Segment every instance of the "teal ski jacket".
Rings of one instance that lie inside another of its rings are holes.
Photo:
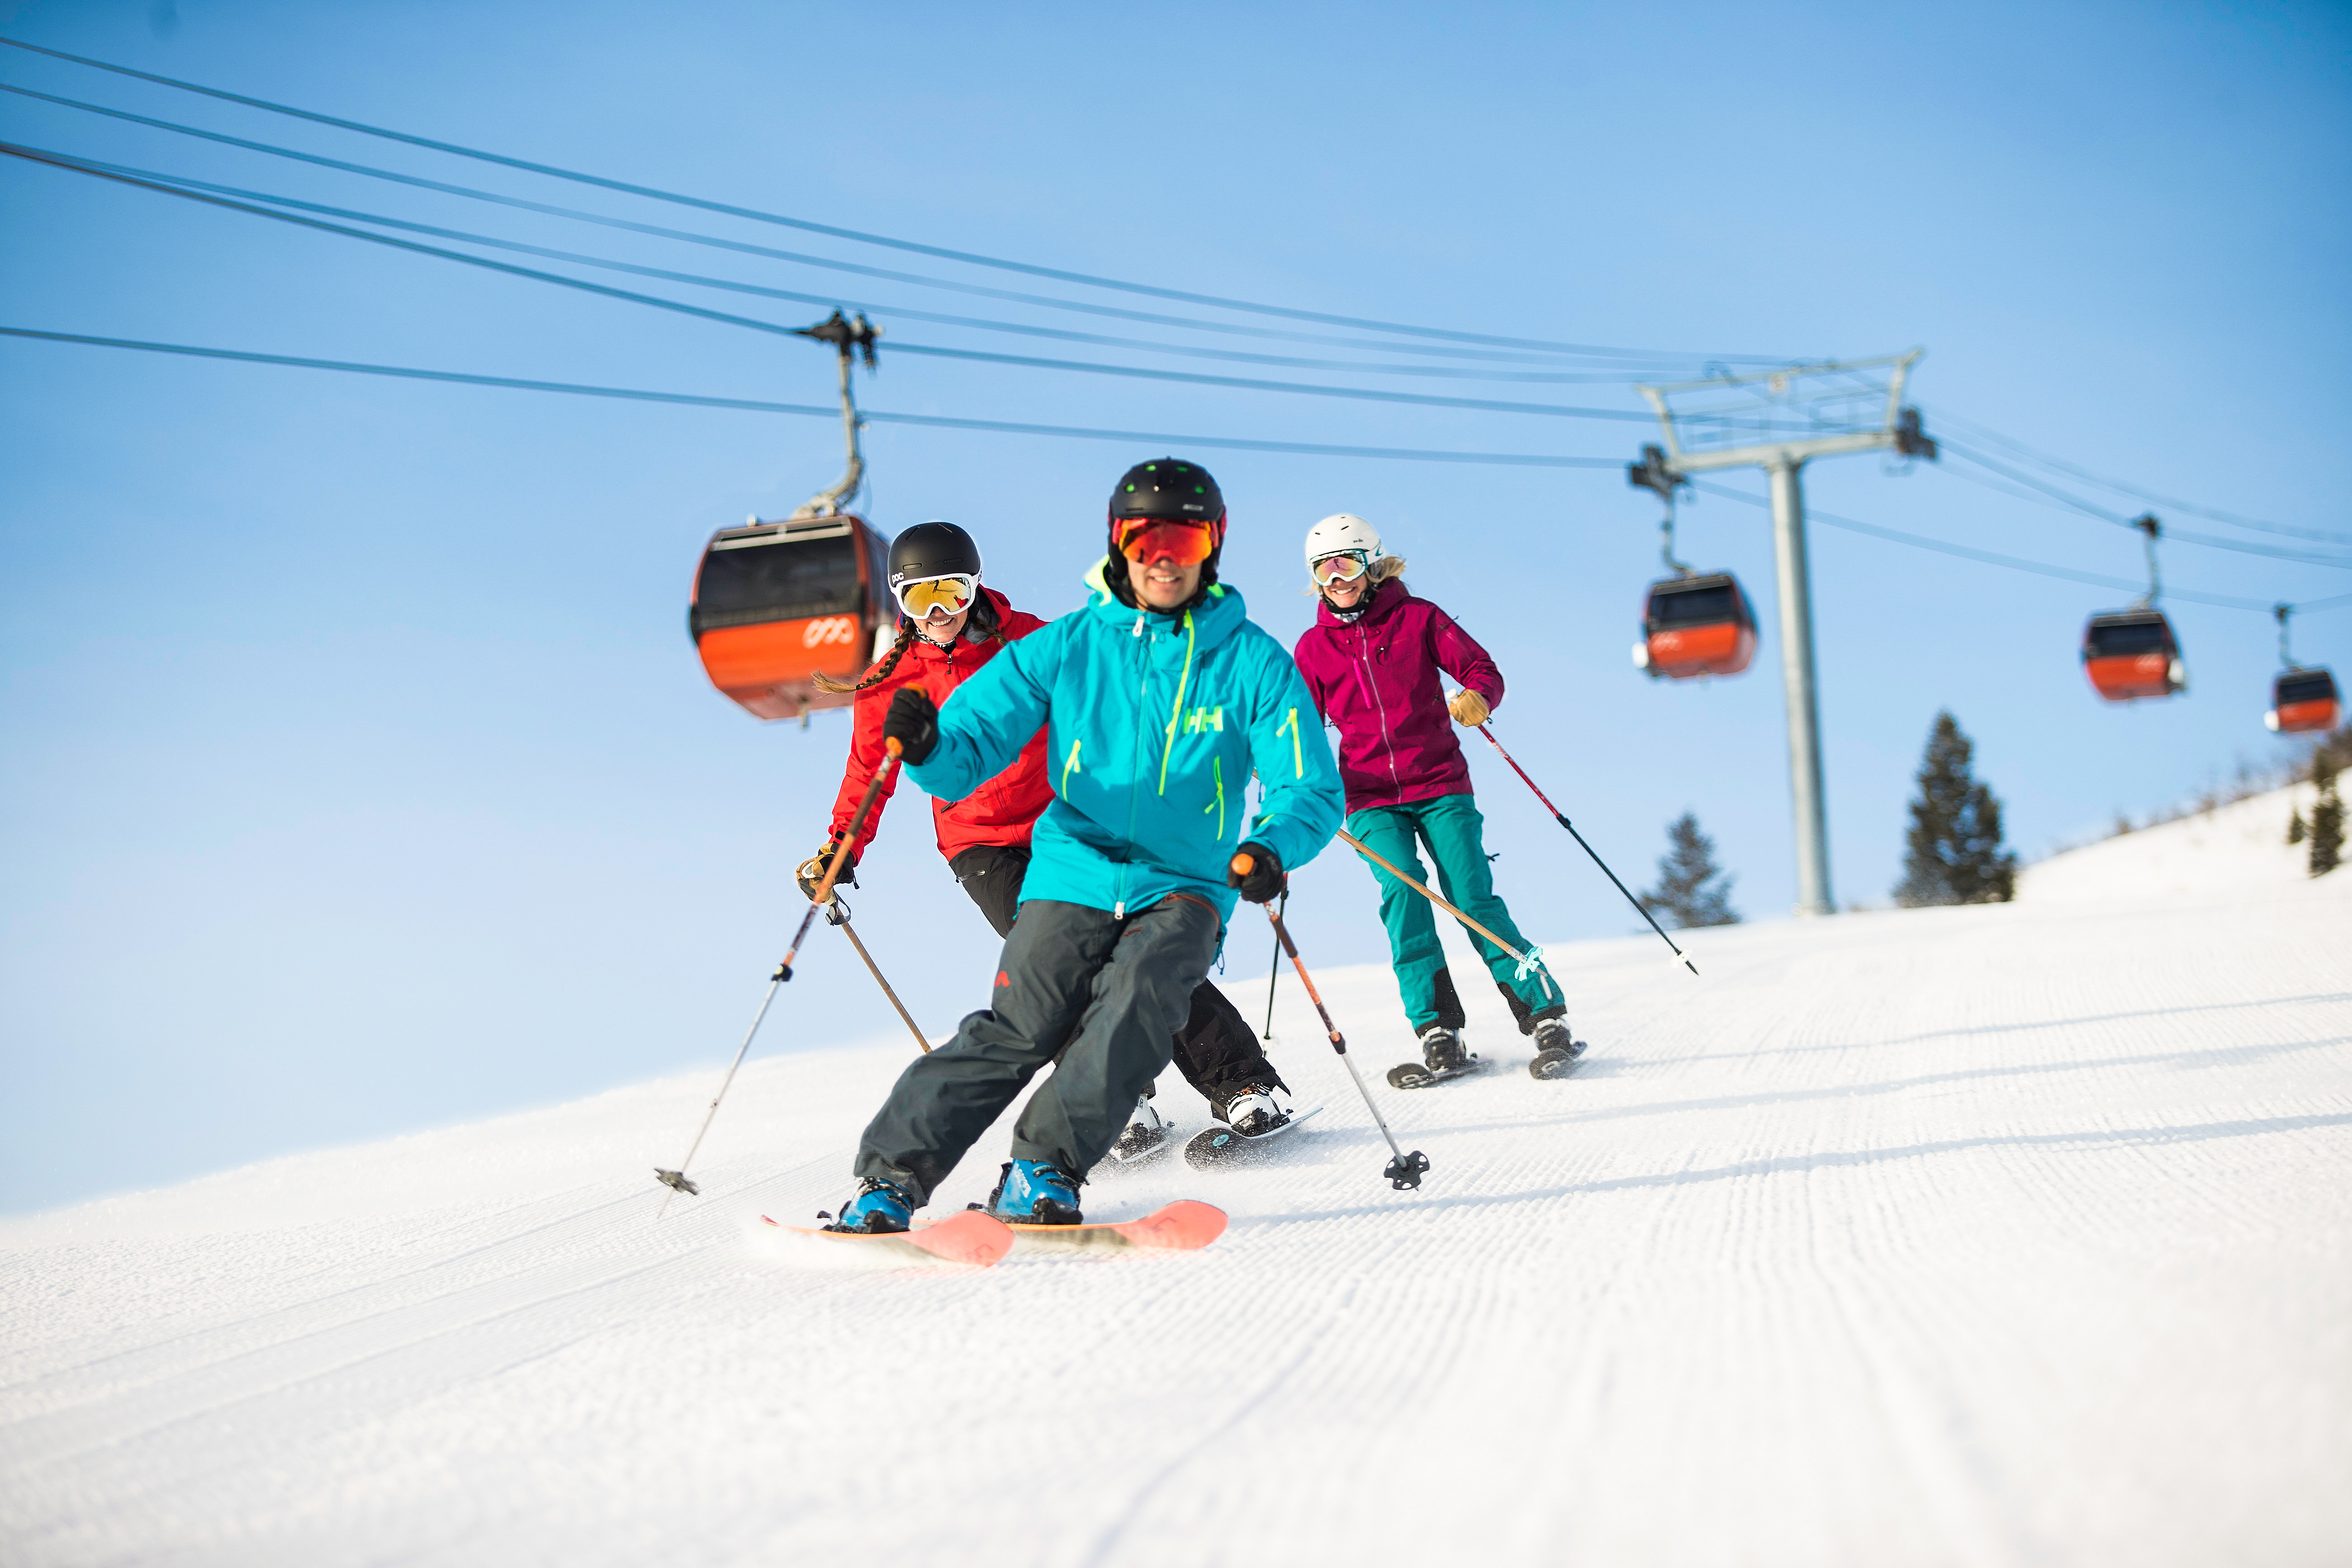
[[[937,800],[957,801],[1010,765],[1042,725],[1048,727],[1046,763],[1055,798],[1035,825],[1022,898],[1061,900],[1126,915],[1177,892],[1207,900],[1228,921],[1238,897],[1224,880],[1233,852],[1244,839],[1265,843],[1291,871],[1309,862],[1330,840],[1344,817],[1341,782],[1316,710],[1288,651],[1249,619],[1238,592],[1213,584],[1202,603],[1176,617],[1125,607],[1101,584],[1099,564],[1088,580],[1091,602],[1007,647],[953,692],[940,713],[940,742],[925,762],[906,771]],[[1254,770],[1262,784],[1257,815],[1244,829],[1244,792]]]

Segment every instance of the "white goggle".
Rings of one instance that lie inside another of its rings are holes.
[[[1363,575],[1369,568],[1370,553],[1357,549],[1319,558],[1310,564],[1310,572],[1317,585],[1325,585],[1336,581],[1352,581]]]
[[[928,619],[935,611],[950,617],[968,609],[978,595],[978,574],[958,574],[908,580],[894,580],[890,586],[900,610],[910,619],[919,623]]]

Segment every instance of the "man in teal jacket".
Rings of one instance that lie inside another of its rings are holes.
[[[1003,951],[990,1009],[966,1016],[953,1042],[910,1063],[863,1137],[855,1172],[861,1186],[832,1228],[870,1232],[901,1231],[972,1143],[1046,1063],[1060,1063],[1024,1109],[990,1211],[1011,1222],[1077,1224],[1077,1185],[1121,1131],[1139,1095],[1170,1063],[1171,1037],[1215,958],[1237,895],[1264,903],[1330,840],[1343,816],[1341,783],[1313,705],[1287,650],[1247,618],[1240,595],[1214,580],[1226,513],[1214,480],[1198,466],[1171,458],[1138,466],[1121,479],[1109,509],[1111,551],[1089,580],[1091,603],[1009,647],[937,709],[919,689],[901,689],[884,723],[914,781],[934,797],[953,802],[1003,769],[1044,724],[1055,799],[1036,824],[1019,914]],[[1244,835],[1242,796],[1254,771],[1262,785],[1258,811]],[[1252,857],[1246,878],[1229,870],[1238,847]]]

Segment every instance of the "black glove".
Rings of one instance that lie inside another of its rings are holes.
[[[920,764],[931,754],[939,741],[938,709],[926,693],[911,685],[898,689],[884,719],[883,732],[886,740],[896,739],[901,743],[901,758],[905,763]]]
[[[839,842],[838,837],[829,837],[822,849],[796,869],[796,881],[804,897],[814,900],[824,872]],[[836,883],[856,887],[855,853],[845,860]]]
[[[1244,900],[1261,904],[1271,901],[1282,892],[1286,884],[1286,875],[1279,857],[1270,848],[1255,840],[1242,844],[1234,858],[1236,864],[1229,865],[1227,885],[1239,889]],[[1238,863],[1245,856],[1251,863],[1246,874],[1238,868]]]

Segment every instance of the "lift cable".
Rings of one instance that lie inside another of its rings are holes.
[[[2178,511],[2252,530],[2331,543],[2352,544],[2352,534],[2279,524],[2193,503],[2097,473],[2057,457],[2039,450],[1976,422],[1954,415],[1939,405],[1929,405],[1928,410],[1937,423],[1954,425],[2024,459],[2097,486]]]
[[[1958,557],[2042,575],[2134,592],[2144,590],[2146,583],[2053,565],[1917,535],[1826,512],[1808,503],[1804,510],[1807,522],[1821,521],[1832,527]],[[2167,586],[2166,596],[2226,608],[2274,614],[2276,602],[2200,593]],[[1693,489],[1765,510],[1771,506],[1769,499],[1705,480],[1692,480]],[[2295,613],[2324,611],[2352,605],[2352,593],[2291,605]]]
[[[547,381],[213,348],[0,326],[0,336],[194,357],[425,381],[838,420],[839,407]],[[1622,458],[1344,445],[1087,427],[859,409],[860,422],[1176,447],[1186,446],[1284,454],[1504,467],[1612,469],[1622,467]]]
[[[2,337],[431,382],[830,419],[839,417],[835,407],[500,376],[150,342],[0,325]],[[1618,458],[1343,445],[1071,426],[864,409],[860,420],[873,423],[1172,447],[1192,447],[1293,455],[1526,468],[1614,469],[1622,465]],[[1833,527],[2011,569],[2125,589],[2138,587],[2137,583],[1973,549],[1808,509],[1808,516]],[[2274,615],[2275,604],[2168,588],[2168,596]],[[1695,488],[1748,505],[1769,506],[1763,498],[1703,480],[1695,480]],[[2318,613],[2352,605],[2352,593],[2290,605],[2297,613]]]
[[[1438,340],[1583,355],[1695,361],[1711,356],[1658,351],[1630,350],[1458,331],[1317,311],[1135,282],[887,237],[646,186],[347,120],[1,37],[0,45],[239,105],[450,154],[646,198],[875,246],[1080,285],[1249,313]],[[1774,356],[1714,355],[1717,359],[1778,363]]]
[[[313,165],[504,206],[676,241],[917,286],[1080,313],[1226,335],[1525,365],[1554,363],[1552,357],[1526,352],[1487,350],[1346,337],[1147,311],[964,282],[786,250],[535,201],[404,174],[195,128],[0,82],[0,91]],[[1538,373],[1531,380],[1620,382],[1657,372],[1622,370]],[[999,328],[1052,335],[1046,330],[1001,322]],[[202,185],[177,176],[154,174],[166,182]],[[1408,374],[1410,367],[1379,367],[1395,374]],[[251,199],[272,201],[283,199],[251,193]],[[1151,345],[1171,352],[1191,352],[1166,345]],[[1289,362],[1302,366],[1322,363],[1301,360]],[[227,192],[231,187],[202,186]]]
[[[1994,461],[1945,438],[1939,441],[1942,451],[2050,498],[2042,504],[2051,504],[2126,529],[2138,528],[2137,520],[2097,506],[2056,487]],[[2248,542],[2180,531],[2168,525],[2164,530],[2166,539],[2218,549],[2332,568],[2352,570],[2352,558],[2327,556]],[[1952,477],[1972,484],[1986,482],[1962,470],[1944,469]]]
[[[778,335],[804,335],[796,328],[495,260],[211,195],[184,186],[119,172],[87,160],[0,142],[0,154],[226,209],[719,322]],[[1050,359],[893,341],[896,353],[1065,372],[1312,396],[1548,416],[1650,423],[1650,416],[1637,412],[1347,387]],[[619,263],[593,263],[632,271],[659,271]]]
[[[815,294],[635,263],[394,217],[68,154],[52,154],[71,167],[355,222],[583,266],[728,291],[978,330],[1155,353],[1297,368],[1423,377],[1551,384],[1630,384],[1637,378],[1615,374],[1493,371],[1453,366],[1403,365],[1265,354],[1171,343],[929,311],[837,294]]]

